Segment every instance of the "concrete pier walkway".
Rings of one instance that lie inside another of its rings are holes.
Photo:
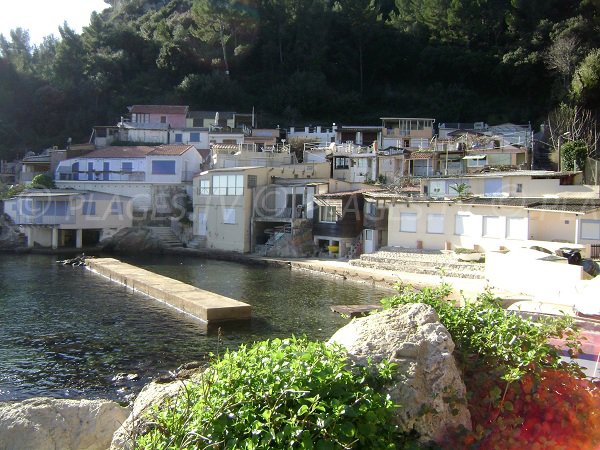
[[[251,307],[247,304],[221,295],[206,291],[184,283],[111,258],[90,258],[85,261],[88,269],[94,272],[104,276],[133,290],[139,292],[166,303],[184,312],[209,323],[228,320],[240,320],[251,319]]]

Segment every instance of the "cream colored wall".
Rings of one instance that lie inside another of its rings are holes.
[[[505,227],[507,217],[528,218],[527,211],[521,208],[502,208],[486,206],[478,206],[464,205],[460,203],[440,202],[419,203],[411,203],[407,206],[405,202],[389,206],[387,242],[389,246],[397,246],[407,248],[417,248],[420,242],[423,248],[436,250],[445,249],[454,249],[458,247],[471,248],[479,248],[484,251],[491,250],[497,250],[501,248],[516,248],[522,247],[524,241],[504,238],[483,237],[483,216],[497,216],[505,218]],[[455,235],[455,217],[458,212],[473,215],[478,232],[470,235]],[[400,213],[417,213],[417,232],[413,233],[405,232],[400,232]],[[427,232],[427,214],[440,214],[444,216],[444,228],[441,234]]]
[[[562,293],[584,278],[581,266],[567,264],[566,262],[546,261],[528,257],[530,252],[511,252],[504,254],[490,251],[486,256],[486,276],[491,286],[512,292],[530,295],[537,299],[549,302],[574,305],[574,298],[565,297]],[[541,253],[540,257],[546,254]]]
[[[55,181],[57,187],[70,189],[95,191],[126,196],[133,198],[133,209],[137,211],[147,211],[151,210],[152,204],[152,195],[153,189],[152,184],[131,182],[127,183],[111,182],[96,182],[74,181]]]
[[[250,226],[250,220],[252,209],[252,200],[251,189],[247,188],[247,175],[257,176],[257,186],[263,186],[269,183],[272,172],[267,168],[261,167],[243,170],[209,171],[194,178],[193,185],[194,224],[193,229],[195,235],[199,235],[198,218],[201,212],[206,213],[206,247],[220,250],[240,252],[244,253],[251,251]],[[244,189],[242,196],[199,195],[200,180],[212,180],[212,175],[244,175],[243,183]],[[224,212],[228,209],[235,210],[235,224],[224,224]]]
[[[194,208],[195,212],[195,218],[197,219],[199,213],[203,211],[206,215],[207,221],[206,248],[246,253],[250,251],[250,229],[249,222],[251,206],[250,201],[250,196],[240,197],[212,196],[200,205]],[[235,212],[235,224],[224,224],[224,211],[232,208]]]
[[[101,199],[90,197],[86,200],[96,202],[96,215],[83,215],[83,202],[87,199],[80,197],[72,202],[71,208],[75,215],[75,224],[60,225],[60,229],[105,229],[116,228],[118,229],[132,226],[133,214],[132,199],[117,196]],[[120,201],[123,206],[123,214],[111,214],[112,201]]]
[[[544,241],[552,241],[575,242],[576,236],[576,225],[577,217],[574,213],[541,211],[530,210],[530,239]]]

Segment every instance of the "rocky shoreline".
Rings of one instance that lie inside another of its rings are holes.
[[[413,304],[354,320],[336,332],[328,342],[338,344],[347,349],[350,358],[359,364],[386,359],[393,354],[393,361],[399,368],[391,384],[385,386],[386,391],[395,401],[404,405],[397,413],[394,420],[404,430],[418,432],[423,442],[435,441],[449,428],[460,426],[470,429],[470,414],[466,407],[464,383],[452,355],[455,344],[433,309],[427,305]],[[74,400],[35,398],[20,402],[0,403],[0,441],[3,450],[53,450],[59,448],[78,450],[118,450],[135,448],[135,438],[146,431],[151,424],[147,415],[153,407],[159,406],[182,391],[188,383],[202,383],[203,363],[194,362],[182,366],[170,376],[153,381],[145,386],[131,405],[125,406],[107,400]],[[449,391],[453,393],[452,399],[446,396]]]

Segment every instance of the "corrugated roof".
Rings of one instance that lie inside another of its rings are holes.
[[[133,114],[182,114],[186,115],[188,111],[189,107],[180,105],[133,105],[130,112]]]

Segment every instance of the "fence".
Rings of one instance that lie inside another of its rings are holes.
[[[586,164],[584,172],[585,179],[585,183],[589,185],[600,185],[600,171],[599,173],[600,165],[600,161],[592,158],[587,158]]]
[[[591,252],[590,257],[593,259],[600,259],[600,244],[592,244],[591,247]]]

